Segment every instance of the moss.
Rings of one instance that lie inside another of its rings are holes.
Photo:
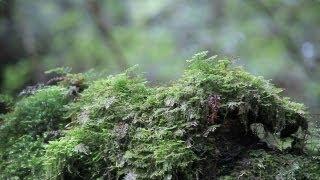
[[[105,171],[106,176],[118,176],[114,169],[118,169],[116,164],[121,164],[119,159],[124,153],[127,145],[129,141],[128,137],[128,133],[132,127],[129,125],[135,115],[135,111],[139,109],[139,106],[149,94],[149,90],[145,85],[145,81],[139,78],[133,79],[124,74],[122,74],[115,76],[110,76],[109,78],[96,81],[91,84],[89,88],[83,91],[78,101],[70,105],[69,116],[73,118],[74,127],[81,127],[82,131],[82,136],[77,139],[77,143],[86,145],[91,153],[87,155],[83,155],[85,160],[80,161],[91,168],[95,166],[102,166],[98,172],[92,171],[88,173],[83,172],[78,168],[84,165],[78,162],[76,167],[70,169],[78,169],[78,172],[68,172],[62,175],[60,169],[66,169],[70,164],[66,163],[59,168],[55,168],[53,164],[63,161],[68,162],[68,159],[72,158],[70,154],[66,154],[59,149],[61,148],[56,148],[58,144],[68,144],[70,140],[67,137],[75,138],[77,136],[67,136],[58,142],[49,145],[48,152],[52,152],[54,154],[65,154],[62,159],[60,158],[55,159],[55,162],[49,161],[50,166],[48,168],[54,170],[49,175],[49,177],[69,176],[75,176],[78,174],[86,174],[82,177],[91,178],[96,178],[103,175],[100,171]],[[85,138],[91,138],[91,141],[95,141],[94,145],[87,146],[89,141]],[[67,152],[74,152],[75,147],[76,145],[70,147]],[[72,134],[80,130],[76,128],[69,131]],[[47,153],[46,156],[49,160],[52,155]],[[100,136],[101,139],[100,143],[96,143]],[[97,137],[91,137],[95,134],[98,134]],[[110,165],[108,168],[106,164]]]
[[[3,116],[3,121],[0,127],[0,136],[1,140],[0,145],[0,155],[3,162],[0,164],[1,178],[6,179],[10,177],[30,178],[40,171],[42,164],[41,158],[44,152],[44,143],[57,137],[68,121],[63,118],[64,114],[66,111],[64,107],[68,102],[68,99],[66,95],[67,91],[65,88],[54,86],[37,90],[34,95],[22,98],[19,102],[17,102],[11,112]]]
[[[50,142],[46,151],[43,164],[44,165],[45,177],[48,179],[56,179],[59,177],[67,179],[74,178],[91,179],[104,173],[106,167],[110,166],[112,164],[107,164],[102,153],[104,150],[104,146],[103,144],[108,137],[104,132],[96,132],[92,129],[86,128],[76,128],[69,132],[66,136],[62,138],[58,141],[54,141]]]
[[[9,112],[9,110],[10,112],[13,106],[13,100],[10,96],[6,95],[4,95],[0,94],[0,115],[3,114],[5,114]]]
[[[239,160],[236,164],[232,166],[232,169],[227,170],[228,175],[219,177],[222,179],[284,179],[318,179],[320,171],[319,156],[298,156],[277,152],[267,152],[263,150],[257,150],[253,151],[250,151]],[[228,168],[226,165],[224,168]]]
[[[205,53],[198,53],[188,62],[188,66],[183,76],[177,81],[166,87],[149,87],[145,79],[139,76],[135,76],[131,70],[119,75],[105,77],[101,76],[93,78],[80,74],[75,75],[66,73],[55,86],[42,90],[18,102],[13,112],[8,114],[5,119],[6,123],[18,130],[9,133],[11,137],[28,135],[36,138],[36,142],[42,142],[42,147],[38,156],[42,172],[31,177],[45,177],[49,179],[120,179],[128,177],[133,177],[141,179],[210,179],[219,177],[229,173],[229,177],[238,176],[231,169],[236,169],[235,164],[253,149],[266,149],[274,151],[293,152],[303,153],[308,127],[306,110],[302,104],[294,103],[288,99],[280,96],[281,90],[275,87],[268,81],[250,74],[239,67],[233,67],[229,60],[217,60],[216,57],[207,58]],[[49,143],[41,139],[49,131],[54,129],[63,132],[60,136],[50,139]],[[286,151],[279,144],[288,142],[293,142]],[[52,121],[57,122],[54,127],[49,125]],[[48,108],[43,107],[43,102],[49,104]],[[234,164],[234,166],[225,168],[226,164]],[[22,142],[17,138],[14,144]],[[274,142],[269,141],[271,136]]]

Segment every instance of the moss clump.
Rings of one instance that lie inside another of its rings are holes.
[[[13,105],[13,99],[9,96],[0,94],[0,114],[4,114],[8,113],[11,109]]]
[[[290,154],[286,154],[278,152],[267,152],[263,150],[256,150],[254,151],[250,151],[232,166],[232,170],[228,169],[228,165],[224,166],[227,174],[226,176],[221,176],[220,179],[284,179],[319,179],[320,168],[319,164],[320,160],[320,156],[298,156]]]
[[[69,131],[65,137],[56,142],[51,142],[47,149],[46,158],[46,167],[49,173],[47,177],[54,178],[61,176],[76,177],[82,177],[85,179],[96,178],[105,174],[111,178],[117,176],[116,170],[117,166],[121,164],[121,157],[125,152],[129,142],[127,139],[130,131],[133,117],[140,106],[150,93],[143,80],[136,78],[129,78],[126,74],[122,74],[93,82],[86,90],[81,93],[81,97],[74,103],[70,105],[69,115],[73,120],[74,127]],[[76,164],[73,164],[74,160],[78,160]],[[70,147],[70,142],[75,144]],[[84,165],[88,167],[83,169]],[[60,172],[66,172],[63,174]],[[64,145],[69,144],[69,146]]]
[[[66,110],[64,107],[68,102],[66,94],[66,89],[61,87],[54,86],[38,90],[34,95],[27,97],[23,97],[20,101],[16,103],[12,111],[3,116],[3,120],[0,127],[0,154],[2,161],[0,164],[0,179],[6,179],[11,178],[26,179],[34,177],[40,170],[42,166],[42,162],[41,158],[43,155],[45,143],[58,137],[61,129],[62,131],[67,122],[63,117]]]
[[[232,175],[234,166],[226,168],[225,165],[241,160],[248,151],[255,149],[266,149],[274,151],[293,152],[303,153],[306,134],[308,129],[307,116],[303,105],[291,102],[288,98],[283,98],[279,95],[281,91],[263,78],[251,75],[239,67],[233,67],[229,60],[218,60],[206,57],[206,53],[199,53],[189,60],[187,69],[181,79],[167,87],[148,87],[145,80],[139,76],[133,76],[128,72],[122,74],[90,80],[82,75],[76,75],[66,74],[58,85],[49,88],[60,89],[70,95],[74,101],[65,101],[65,94],[56,95],[64,101],[57,101],[54,110],[44,111],[39,103],[27,103],[27,107],[18,104],[24,104],[26,100],[17,103],[16,108],[20,106],[26,111],[32,114],[29,119],[21,119],[21,129],[22,135],[40,135],[35,142],[40,142],[39,148],[41,153],[37,155],[39,164],[40,173],[31,177],[45,177],[49,179],[98,179],[128,179],[132,178],[143,179],[210,179],[220,177],[225,177],[227,171]],[[48,144],[41,139],[41,135],[49,129],[44,125],[52,120],[52,112],[61,124],[65,125],[69,119],[68,125],[54,127],[64,132],[62,137],[53,138]],[[6,117],[6,124],[21,116],[15,110]],[[37,93],[26,99],[39,99],[43,102],[51,98],[42,96]],[[285,151],[283,146],[278,144],[288,144]],[[16,144],[23,143],[18,138]],[[37,117],[41,111],[43,116]],[[29,106],[36,109],[28,109]],[[8,163],[8,159],[2,164]],[[48,89],[42,91],[48,92]]]

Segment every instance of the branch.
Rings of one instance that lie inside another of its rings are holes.
[[[103,17],[100,5],[97,0],[86,0],[87,4],[87,9],[88,11],[91,15],[95,23],[95,24],[100,31],[105,43],[111,50],[116,59],[116,62],[122,71],[128,68],[128,65],[126,60],[121,49],[116,40],[113,36],[112,34],[112,30],[111,26],[107,23]]]
[[[308,77],[312,78],[314,77],[309,69],[305,64],[303,60],[305,58],[301,55],[299,47],[295,45],[294,39],[290,37],[290,36],[281,26],[276,24],[276,18],[274,17],[274,13],[260,0],[250,0],[249,2],[259,10],[269,17],[269,18],[272,22],[272,28],[274,31],[274,35],[276,35],[283,43],[291,59],[299,64],[303,67],[304,71]]]

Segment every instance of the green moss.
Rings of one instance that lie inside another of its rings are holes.
[[[25,157],[36,155],[41,170],[37,175],[29,172],[30,177],[45,177],[49,179],[121,179],[125,177],[135,177],[139,179],[201,179],[216,178],[227,174],[231,177],[236,176],[232,170],[239,159],[244,158],[244,154],[253,149],[283,150],[278,143],[292,142],[283,153],[292,152],[303,152],[308,128],[306,108],[301,104],[294,103],[287,99],[280,96],[281,90],[275,87],[268,81],[250,74],[239,67],[233,67],[229,60],[216,60],[216,57],[207,58],[205,53],[198,53],[188,62],[188,66],[183,76],[177,81],[166,87],[149,87],[144,78],[132,75],[132,70],[113,76],[93,78],[80,74],[65,74],[58,86],[54,86],[40,90],[36,93],[19,101],[12,112],[5,116],[5,122],[0,132],[14,138],[10,145],[2,145],[3,149],[10,150],[14,145],[25,142],[20,138],[30,136],[34,138],[27,147],[32,147],[37,141],[41,144],[39,152],[30,150]],[[43,140],[51,130],[60,130],[62,137],[51,138],[49,143]],[[9,176],[11,172],[3,167],[0,171]],[[223,166],[231,163],[235,165],[227,168]],[[268,142],[269,137],[273,138],[275,143]],[[8,157],[6,152],[2,150],[2,155]],[[2,165],[9,163],[9,158]],[[280,161],[276,166],[284,162]]]
[[[255,151],[251,151],[240,160],[232,167],[233,169],[227,171],[228,175],[226,176],[221,176],[221,179],[278,179],[319,179],[320,167],[319,163],[320,157],[318,156],[304,156],[306,157],[292,155],[288,154],[272,152],[268,152],[261,150],[257,150]]]
[[[17,102],[13,110],[9,113],[3,116],[3,121],[0,127],[0,136],[1,140],[0,145],[0,155],[3,162],[0,163],[1,178],[6,179],[10,177],[29,178],[33,177],[41,171],[42,163],[41,158],[44,152],[44,143],[59,136],[59,130],[63,129],[68,121],[63,118],[64,114],[66,111],[64,107],[68,102],[67,89],[55,86],[38,90],[34,95],[22,98],[19,102]]]
[[[106,167],[110,166],[112,164],[107,164],[103,159],[105,158],[102,153],[104,150],[104,144],[103,144],[108,137],[104,132],[96,132],[92,129],[86,128],[76,128],[69,132],[66,136],[62,138],[58,141],[54,141],[50,142],[47,149],[44,158],[45,175],[47,179],[56,179],[59,177],[69,178],[73,178],[80,177],[86,179],[91,179],[98,176],[104,172]]]
[[[6,147],[1,147],[1,152],[0,154],[1,158],[4,162],[0,162],[0,169],[1,173],[0,175],[0,179],[34,179],[34,177],[42,177],[42,162],[40,158],[43,156],[44,148],[44,139],[39,137],[35,138],[29,135],[24,135],[18,138],[10,138],[10,144],[6,144]]]
[[[96,178],[104,174],[100,171],[104,171],[112,177],[118,176],[114,169],[118,169],[117,164],[121,164],[121,155],[125,154],[125,149],[129,141],[127,138],[128,131],[132,128],[129,124],[131,123],[136,111],[149,94],[149,90],[145,85],[145,80],[137,78],[130,78],[125,74],[121,74],[116,76],[110,76],[109,78],[96,81],[91,84],[89,88],[83,91],[78,101],[70,105],[69,116],[73,118],[74,127],[81,127],[81,134],[76,132],[80,130],[77,128],[70,130],[66,137],[57,142],[50,143],[47,151],[46,158],[48,159],[47,168],[51,170],[48,176],[51,177],[69,176],[73,177],[83,173],[83,177],[90,178]],[[76,158],[72,157],[77,155],[74,148],[79,145],[85,145],[91,154],[84,154],[82,158],[79,158],[79,162],[74,166],[68,162]],[[87,172],[80,167],[88,165],[88,169],[94,169],[97,171],[91,171]],[[62,169],[72,169],[75,171],[68,171],[64,174],[60,174]],[[64,146],[73,142],[77,142],[71,146]],[[54,164],[60,164],[59,168],[55,168]],[[57,155],[57,158],[52,159],[53,155]],[[66,147],[61,149],[59,145]],[[64,162],[62,165],[60,162]],[[79,134],[79,136],[74,135]]]
[[[0,115],[3,114],[5,114],[12,110],[13,105],[13,101],[12,97],[8,96],[9,95],[4,95],[0,94]]]

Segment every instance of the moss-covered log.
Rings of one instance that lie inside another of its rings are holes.
[[[166,87],[149,87],[145,79],[129,70],[122,74],[105,77],[93,77],[87,74],[67,74],[59,80],[58,85],[44,86],[36,90],[33,94],[22,98],[8,114],[2,116],[0,135],[2,141],[0,151],[2,162],[0,162],[0,177],[4,179],[15,177],[19,179],[35,179],[40,178],[57,179],[179,179],[255,178],[275,178],[278,171],[263,172],[267,177],[252,171],[257,165],[238,166],[248,158],[252,163],[261,162],[256,158],[264,158],[265,154],[251,157],[252,152],[274,152],[267,156],[276,157],[276,153],[289,158],[308,158],[306,155],[299,157],[289,153],[304,153],[306,137],[308,131],[307,114],[303,105],[291,101],[280,96],[281,90],[275,87],[268,81],[250,74],[239,67],[234,67],[229,60],[217,60],[216,57],[207,58],[205,53],[199,53],[187,62],[188,66],[183,76],[177,81]],[[305,166],[301,165],[292,176],[300,176]],[[319,171],[319,165],[309,174],[303,174],[306,176]],[[246,174],[238,174],[243,171],[242,167],[246,167]],[[277,159],[277,166],[284,164]],[[309,161],[316,164],[314,159]]]

